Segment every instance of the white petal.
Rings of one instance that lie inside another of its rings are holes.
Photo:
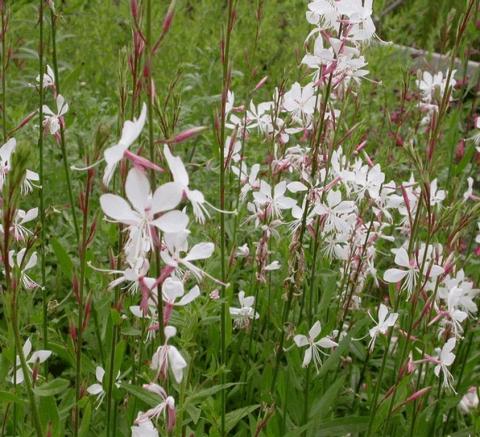
[[[200,290],[198,286],[199,285],[195,285],[188,293],[184,295],[177,304],[178,305],[183,306],[188,304],[194,300],[199,296],[200,296]]]
[[[111,194],[105,194],[100,197],[100,204],[103,211],[108,217],[116,221],[126,224],[134,224],[138,223],[138,217],[133,211],[127,201],[117,195]]]
[[[318,321],[316,321],[309,331],[309,338],[313,340],[314,339],[320,334],[321,330],[321,323]]]
[[[396,250],[395,259],[395,263],[400,266],[403,267],[410,268],[410,264],[408,254],[406,250],[403,247]]]
[[[302,347],[308,345],[308,340],[306,336],[304,335],[295,335],[293,339],[296,344],[298,347]]]
[[[184,295],[184,287],[183,282],[177,279],[167,278],[164,282],[162,286],[162,292],[164,296],[166,301],[170,302],[174,302],[178,298]]]
[[[133,168],[129,171],[125,185],[125,189],[126,195],[128,199],[135,209],[142,214],[144,213],[147,207],[150,193],[150,184],[147,177],[144,172],[136,168]]]
[[[91,385],[87,388],[87,392],[92,395],[97,395],[103,392],[103,387],[99,384],[96,383]]]
[[[168,233],[176,233],[184,231],[186,229],[189,220],[187,215],[182,212],[175,210],[166,213],[159,218],[153,221],[152,224],[158,227],[162,231]]]
[[[308,348],[307,348],[305,352],[303,361],[302,365],[303,367],[307,367],[310,363],[312,359],[312,348],[310,347]]]
[[[24,357],[28,357],[29,356],[32,349],[32,346],[30,338],[27,338],[26,342],[24,344],[23,348],[22,348],[24,356]]]
[[[183,371],[187,366],[186,362],[180,353],[175,346],[170,346],[168,351],[168,355],[171,369],[175,379],[177,383],[181,382],[183,378]]]
[[[379,325],[383,324],[388,314],[388,309],[382,302],[379,307],[378,314],[378,323]]]
[[[215,247],[213,243],[209,242],[202,242],[204,243],[199,243],[193,246],[185,258],[186,261],[191,261],[209,258],[213,253]]]
[[[179,184],[175,182],[169,182],[162,185],[156,189],[153,195],[152,204],[152,211],[155,215],[155,213],[168,211],[173,209],[181,202],[183,194],[183,187]]]
[[[96,368],[95,375],[96,373],[96,378],[99,383],[101,383],[103,382],[104,374],[105,376],[105,371],[102,367],[98,366]]]
[[[391,268],[393,269],[388,269],[384,274],[384,281],[391,283],[397,283],[403,279],[408,273],[408,271],[400,270],[401,269]]]
[[[338,345],[337,343],[332,340],[328,337],[323,337],[325,338],[320,339],[316,344],[323,348],[330,348],[337,347]]]
[[[144,102],[140,116],[137,120],[131,121],[129,120],[125,121],[122,131],[121,138],[119,142],[120,143],[128,148],[139,136],[144,126],[146,120],[147,108]]]
[[[53,351],[44,350],[40,350],[35,352],[34,352],[28,361],[28,363],[42,363],[46,361],[51,355]]]
[[[189,177],[184,165],[180,157],[173,156],[167,144],[164,144],[164,154],[173,177],[174,181],[179,183],[184,187],[188,187],[189,183]]]

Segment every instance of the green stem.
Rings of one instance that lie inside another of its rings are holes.
[[[41,266],[43,313],[43,321],[42,325],[43,335],[43,345],[44,349],[48,349],[48,331],[47,327],[48,323],[47,305],[46,272],[46,258],[45,254],[46,250],[46,230],[45,207],[44,193],[45,188],[44,171],[44,149],[42,124],[43,118],[44,91],[43,87],[44,62],[44,54],[43,50],[44,40],[44,0],[39,0],[39,75],[40,79],[39,88],[39,136],[38,141],[39,163],[39,182],[41,186],[39,190],[40,204],[40,219],[41,225],[40,244]],[[48,373],[48,364],[45,362],[45,377]]]
[[[1,30],[2,34],[1,39],[2,37],[1,45],[2,43],[2,76],[1,80],[2,92],[2,123],[3,139],[5,143],[7,141],[6,110],[6,73],[7,65],[6,42],[6,0],[1,8],[1,24],[2,28]]]
[[[75,211],[75,204],[74,200],[70,174],[70,169],[67,155],[64,129],[62,124],[60,124],[60,143],[63,163],[67,186],[69,200],[71,207],[71,211],[75,232],[77,244],[78,246],[80,239],[80,234],[79,227]],[[55,78],[55,83],[56,95],[60,94],[60,88],[57,53],[56,42],[56,24],[55,22],[56,18],[54,13],[51,9],[51,22],[52,44],[52,61]]]
[[[31,408],[33,422],[37,436],[42,437],[43,435],[39,414],[34,393],[29,369],[23,351],[23,346],[21,342],[18,326],[17,313],[16,291],[13,291],[12,306],[12,326],[14,333],[15,343],[18,355],[19,356],[25,384]]]
[[[231,35],[233,26],[233,0],[228,0],[227,19],[227,27],[225,35],[223,57],[222,84],[221,119],[219,144],[220,154],[220,169],[219,182],[220,188],[219,193],[220,209],[225,211],[225,167],[224,163],[225,159],[224,153],[225,135],[225,113],[227,94],[229,86],[230,62],[229,56]],[[221,289],[221,362],[222,367],[226,365],[226,313],[227,309],[226,292],[226,287],[222,284]],[[224,285],[226,281],[226,261],[225,257],[226,253],[225,222],[224,214],[220,212],[220,224],[221,280]],[[220,393],[221,397],[221,436],[225,436],[226,406],[226,392],[223,388]],[[226,381],[225,369],[222,368],[221,375],[221,385],[224,385]]]

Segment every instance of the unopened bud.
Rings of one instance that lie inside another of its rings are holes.
[[[254,89],[255,91],[263,87],[263,85],[267,82],[268,78],[268,76],[266,76],[262,78],[257,84]]]
[[[131,0],[130,3],[130,8],[132,16],[134,19],[136,21],[138,17],[138,4],[137,0]]]
[[[171,144],[177,144],[185,141],[193,137],[206,130],[208,128],[205,126],[201,126],[199,127],[194,127],[181,132],[173,138],[171,139],[157,141],[159,142],[163,142]]]
[[[455,160],[458,162],[462,159],[465,153],[465,140],[463,139],[461,139],[457,144],[455,151]]]
[[[174,15],[175,4],[176,0],[172,0],[167,11],[167,13],[164,19],[162,30],[163,35],[165,35],[169,30],[173,21]]]
[[[80,303],[79,290],[79,285],[78,278],[76,274],[74,274],[72,280],[72,286],[73,294],[78,303]]]
[[[76,343],[78,337],[77,333],[77,329],[73,322],[70,322],[69,326],[69,330],[70,336],[71,337],[73,342]]]

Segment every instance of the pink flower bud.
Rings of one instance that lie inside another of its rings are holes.
[[[431,389],[430,385],[429,387],[426,387],[419,390],[414,393],[405,400],[405,404],[414,401],[428,393]]]
[[[458,162],[462,159],[465,153],[465,140],[463,139],[461,139],[457,144],[455,152],[455,160]]]
[[[161,172],[165,171],[160,167],[147,159],[133,153],[127,149],[124,153],[124,157],[130,160],[134,166],[140,169],[141,170],[149,169],[160,172]]]
[[[76,326],[72,323],[70,323],[69,328],[70,337],[71,337],[73,342],[76,343],[78,335],[77,334],[77,330]]]
[[[130,3],[130,8],[132,16],[134,19],[136,21],[138,17],[138,4],[137,0],[131,0]]]
[[[173,138],[168,140],[160,141],[170,144],[177,144],[185,141],[193,137],[206,130],[208,128],[205,126],[200,126],[198,127],[194,127],[181,132]]]
[[[266,76],[262,78],[257,84],[254,89],[255,91],[261,88],[265,84],[268,79],[268,76]]]
[[[162,28],[162,34],[165,35],[169,30],[173,21],[174,15],[175,4],[176,0],[172,0],[167,11],[167,13],[164,19],[163,25]]]

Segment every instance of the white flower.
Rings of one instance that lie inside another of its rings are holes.
[[[260,187],[259,191],[253,193],[254,200],[259,205],[266,208],[271,212],[274,218],[277,218],[281,216],[281,211],[287,209],[293,208],[296,204],[296,200],[285,196],[287,185],[286,181],[282,181],[277,184],[272,191],[272,187],[266,182],[262,180],[260,183]]]
[[[210,242],[206,242],[195,244],[189,251],[187,238],[189,233],[185,231],[184,232],[174,233],[168,233],[164,234],[164,245],[161,252],[161,258],[166,264],[176,269],[180,266],[183,266],[189,270],[199,279],[200,279],[205,275],[216,282],[216,280],[196,266],[191,262],[209,258],[213,254],[214,248],[214,244]],[[186,252],[185,256],[181,255]]]
[[[26,273],[27,271],[36,266],[38,257],[36,252],[33,252],[30,256],[28,260],[25,260],[26,248],[22,248],[17,254],[16,257],[14,250],[9,251],[9,263],[12,268],[16,267],[21,270],[20,279],[24,287],[29,290],[33,289],[39,286],[36,282],[31,279]]]
[[[286,111],[291,113],[295,119],[304,120],[306,116],[309,116],[313,114],[315,110],[315,104],[316,98],[313,83],[308,83],[303,89],[300,84],[297,82],[292,85],[291,89],[284,94],[283,99],[283,106]]]
[[[395,255],[395,264],[403,269],[392,268],[385,271],[383,279],[387,282],[392,283],[397,283],[407,278],[402,287],[402,290],[407,290],[409,297],[415,288],[415,287],[420,270],[417,261],[414,259],[409,259],[407,251],[403,247],[398,249],[392,249],[392,251]],[[429,272],[429,278],[435,278],[443,272],[443,268],[428,261],[428,249],[426,254],[420,254],[420,262],[423,262],[423,258],[425,257],[425,270]],[[425,250],[419,251],[424,253]]]
[[[247,118],[249,125],[247,126],[249,130],[250,129],[257,127],[260,132],[265,134],[269,132],[271,128],[272,120],[272,116],[270,113],[273,108],[273,102],[267,102],[259,103],[256,108],[252,100],[250,103],[250,109],[247,113]]]
[[[479,403],[479,399],[477,389],[478,388],[474,386],[469,388],[467,393],[463,396],[458,405],[458,407],[463,414],[468,414],[478,409]]]
[[[327,195],[326,203],[318,203],[315,207],[316,215],[325,216],[324,232],[328,232],[333,231],[343,233],[348,232],[352,219],[354,219],[354,213],[356,209],[355,203],[352,201],[342,201],[342,195],[340,191],[330,190]]]
[[[184,165],[180,157],[172,155],[168,146],[165,143],[164,148],[164,154],[173,177],[174,182],[178,184],[178,185],[192,205],[194,214],[198,222],[203,224],[205,221],[205,215],[209,218],[209,214],[205,206],[206,202],[203,193],[198,190],[193,190],[189,189],[189,177]]]
[[[21,192],[24,196],[25,195],[31,192],[32,192],[34,187],[39,188],[43,188],[40,186],[35,184],[34,182],[39,182],[40,180],[39,174],[35,172],[28,169],[26,171],[25,177],[22,185]]]
[[[183,282],[177,279],[169,277],[164,282],[162,286],[162,293],[163,299],[168,305],[177,306],[183,306],[187,305],[200,296],[200,288],[196,284],[189,292],[185,294],[184,286]]]
[[[464,192],[463,197],[464,201],[466,201],[470,199],[473,195],[473,188],[474,180],[472,177],[468,177],[467,180],[467,190]]]
[[[246,196],[250,191],[259,189],[260,185],[260,181],[258,178],[258,174],[260,170],[260,165],[256,164],[252,165],[249,174],[246,165],[242,162],[239,168],[232,166],[232,171],[235,175],[239,177],[241,182],[243,185],[240,192],[240,196],[241,200],[245,200]]]
[[[349,18],[347,27],[349,30],[348,37],[353,41],[366,41],[371,39],[375,33],[375,26],[371,17],[373,11],[372,6],[373,0],[340,0],[336,5],[339,12]]]
[[[146,419],[137,425],[133,425],[131,428],[132,433],[130,437],[158,437],[159,434],[155,427],[150,419]],[[139,411],[137,418],[142,416],[144,413]]]
[[[241,258],[245,258],[249,256],[250,251],[247,243],[244,244],[244,245],[237,247],[235,254],[236,257]]]
[[[160,396],[161,402],[156,406],[144,413],[140,413],[137,417],[135,421],[135,425],[140,425],[153,419],[157,419],[161,414],[166,412],[167,416],[167,430],[170,431],[172,430],[175,424],[175,401],[172,396],[168,396],[165,390],[157,384],[151,383],[149,384],[144,384],[143,388],[147,390]]]
[[[48,65],[46,67],[47,71],[48,72],[43,74],[43,88],[54,88],[55,86],[55,77],[53,69]],[[39,85],[41,81],[41,79],[40,75],[37,75],[36,80]]]
[[[87,392],[91,395],[97,396],[97,402],[96,408],[98,408],[102,401],[106,393],[103,386],[103,382],[105,373],[105,370],[101,367],[97,365],[95,373],[97,382],[87,387]],[[119,380],[120,374],[120,370],[116,377],[115,382],[116,388],[120,387]]]
[[[188,223],[188,218],[184,213],[174,209],[180,202],[182,198],[181,186],[173,182],[169,182],[157,188],[152,196],[149,180],[142,171],[132,168],[128,174],[125,186],[126,195],[132,206],[120,196],[113,194],[105,194],[100,197],[100,202],[103,212],[112,220],[129,226],[130,237],[126,247],[130,263],[134,262],[153,246],[153,240],[151,227],[155,227],[164,232],[179,232],[185,229]],[[155,218],[158,213],[162,213],[161,217]]]
[[[164,330],[165,336],[165,341],[164,345],[158,347],[152,358],[151,369],[157,371],[157,378],[161,376],[166,379],[169,367],[172,373],[177,384],[182,382],[184,369],[187,367],[187,363],[176,347],[168,344],[169,340],[176,335],[176,328],[172,326],[166,326]]]
[[[449,387],[453,389],[453,375],[449,372],[448,367],[452,365],[455,359],[455,354],[452,352],[455,347],[456,343],[455,337],[451,337],[443,346],[442,349],[437,348],[436,351],[437,355],[436,362],[437,364],[434,369],[434,372],[437,377],[439,377],[441,371],[443,374],[443,384],[445,387]]]
[[[48,350],[41,350],[33,352],[30,356],[32,349],[32,345],[29,337],[22,348],[23,354],[27,362],[27,367],[30,373],[34,372],[28,364],[36,366],[46,361],[50,356],[52,352]],[[15,371],[15,379],[12,375],[11,382],[14,384],[19,384],[23,383],[24,379],[24,374],[21,365],[20,357],[17,354],[15,369],[12,371]]]
[[[103,181],[104,185],[108,186],[116,167],[123,157],[125,152],[137,139],[143,129],[146,120],[147,108],[144,102],[139,118],[132,121],[128,120],[124,122],[121,137],[118,143],[111,147],[106,149],[104,153],[104,158],[107,164],[105,170]]]
[[[239,304],[240,302],[240,307],[230,307],[229,312],[232,317],[237,328],[247,328],[250,324],[251,320],[259,318],[259,314],[254,310],[255,296],[250,296],[246,297],[244,291],[240,291],[238,294]]]
[[[446,192],[443,190],[438,189],[438,184],[437,179],[434,179],[430,184],[430,204],[433,206],[440,205],[446,197]]]
[[[23,225],[36,219],[38,215],[38,208],[33,208],[25,212],[22,208],[17,210],[11,224],[11,230],[14,236],[17,241],[21,241],[25,240],[28,235],[32,235],[32,231],[31,231]],[[3,225],[0,224],[0,232],[4,232]]]
[[[319,29],[332,29],[338,27],[338,20],[340,19],[340,15],[336,6],[337,1],[333,0],[314,0],[308,4],[309,11],[307,11],[306,16],[308,22],[319,27]]]
[[[4,182],[7,174],[11,168],[11,156],[15,150],[16,146],[16,142],[15,138],[10,138],[0,149],[0,191],[3,187]]]
[[[317,373],[322,363],[320,353],[327,355],[319,348],[332,348],[339,345],[328,337],[324,337],[317,340],[315,339],[321,334],[321,325],[319,321],[316,321],[309,331],[308,336],[302,335],[295,335],[293,340],[298,347],[308,347],[305,351],[302,367],[308,367],[313,358],[313,361],[317,371]]]
[[[44,115],[43,126],[49,129],[50,134],[55,135],[59,131],[61,126],[63,122],[63,116],[68,112],[69,106],[62,95],[59,94],[56,98],[57,113],[53,112],[47,105],[43,105],[43,111]]]
[[[447,84],[447,81],[446,81],[448,74],[444,77],[442,72],[439,72],[433,75],[427,71],[424,71],[421,78],[417,79],[416,83],[418,88],[421,90],[423,100],[427,103],[431,103],[435,100],[439,100],[444,95]],[[454,78],[456,71],[453,69],[451,77],[450,86],[454,87],[456,82]]]
[[[388,308],[384,304],[380,304],[378,311],[378,322],[375,321],[369,311],[368,313],[373,322],[377,325],[369,330],[369,334],[371,338],[369,345],[370,350],[373,350],[377,335],[380,333],[385,335],[388,329],[394,326],[396,321],[398,317],[398,313],[388,313]]]

